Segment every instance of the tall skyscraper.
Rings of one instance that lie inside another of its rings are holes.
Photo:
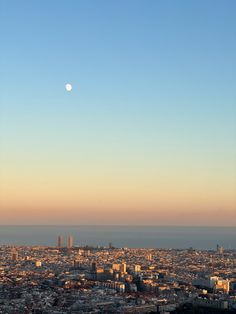
[[[68,248],[72,248],[73,246],[73,238],[70,234],[68,237]]]
[[[62,248],[63,246],[63,241],[64,243],[63,236],[58,236],[58,248]]]

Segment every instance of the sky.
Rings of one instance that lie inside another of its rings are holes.
[[[236,1],[202,0],[195,1],[183,0],[176,1],[164,0],[121,0],[117,1],[103,0],[49,0],[32,1],[2,0],[0,4],[0,200],[1,224],[113,224],[178,225],[214,225],[235,226],[236,216],[236,38]],[[73,84],[72,92],[66,92],[65,83]]]

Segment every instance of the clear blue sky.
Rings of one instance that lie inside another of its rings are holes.
[[[30,173],[33,181],[38,181],[38,174],[44,166],[49,171],[72,173],[66,179],[76,185],[76,173],[84,170],[82,178],[89,177],[92,182],[104,180],[109,187],[113,176],[120,175],[124,182],[138,185],[137,190],[141,191],[148,182],[152,182],[153,194],[162,184],[158,177],[165,178],[172,188],[182,180],[186,190],[189,181],[191,191],[202,186],[212,192],[208,195],[200,196],[202,210],[208,207],[235,210],[236,198],[233,192],[236,187],[236,149],[235,145],[236,135],[236,1],[201,0],[195,1],[150,1],[129,0],[105,1],[76,0],[62,1],[58,0],[20,1],[5,0],[0,3],[1,67],[0,84],[1,88],[0,109],[1,160],[3,176],[11,177],[6,185],[18,187],[24,182],[23,171]],[[2,207],[7,208],[14,207],[9,199],[14,196],[14,191],[9,189],[2,183],[5,195]],[[128,197],[119,185],[117,194],[110,196],[114,204],[121,198],[119,205]],[[68,81],[74,86],[71,93],[66,92],[64,86]],[[155,207],[160,197],[163,206],[164,196],[159,195],[150,206]],[[18,205],[25,206],[24,200],[19,196]],[[170,212],[174,211],[173,205],[165,205]],[[52,189],[54,179],[52,173],[49,181]],[[96,188],[91,186],[91,196]],[[145,197],[151,198],[145,194],[142,199],[145,204]],[[199,197],[194,194],[192,202]],[[87,204],[85,195],[82,204]],[[216,206],[216,198],[221,193]],[[178,209],[183,204],[179,201]],[[88,203],[88,208],[95,206]],[[157,181],[153,182],[152,174]]]

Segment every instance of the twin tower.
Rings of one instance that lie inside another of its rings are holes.
[[[64,240],[63,236],[59,235],[61,236],[58,236],[58,240],[57,245],[58,248],[63,248],[64,246]],[[67,248],[72,248],[73,246],[73,237],[70,235],[69,234],[67,241]]]

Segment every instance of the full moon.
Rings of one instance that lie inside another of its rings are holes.
[[[65,85],[66,90],[69,92],[72,90],[72,85],[68,83]]]

